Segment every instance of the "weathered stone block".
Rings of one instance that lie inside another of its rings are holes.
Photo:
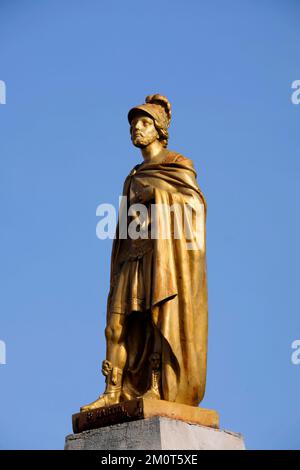
[[[230,432],[198,425],[190,424],[177,420],[156,416],[151,418],[132,421],[83,432],[67,436],[65,446],[65,450],[174,450],[241,450],[245,449],[244,440],[240,434]]]

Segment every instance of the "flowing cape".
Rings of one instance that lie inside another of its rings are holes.
[[[165,400],[197,406],[204,396],[206,378],[208,313],[205,230],[206,220],[206,201],[196,181],[197,176],[192,160],[174,153],[173,157],[162,163],[144,164],[141,168],[137,165],[124,182],[123,195],[129,197],[130,178],[135,178],[142,185],[154,188],[154,203],[163,207],[175,205],[176,210],[163,212],[163,216],[157,217],[157,228],[170,227],[171,233],[170,238],[158,237],[154,241],[151,294],[151,322],[158,329],[162,337],[162,393]],[[132,328],[132,341],[127,341],[127,352],[131,366],[124,373],[124,382],[129,398],[140,395],[146,382],[145,371],[150,368],[145,361],[149,359],[147,349],[149,339],[141,325],[139,332],[138,328]],[[197,230],[198,244],[192,249],[187,249],[190,240],[185,235],[174,239],[174,231],[177,223],[182,226],[184,206],[188,204],[193,207],[198,215],[196,227],[194,217],[190,229]],[[113,243],[111,263],[111,283],[118,268],[118,260],[120,245],[117,225],[117,232]],[[144,349],[137,362],[134,357],[137,353],[136,338],[141,337]]]

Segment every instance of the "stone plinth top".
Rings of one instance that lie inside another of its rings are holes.
[[[163,417],[183,421],[187,423],[200,425],[213,428],[219,428],[219,416],[217,412],[213,410],[176,403],[162,400],[138,398],[133,400],[125,401],[118,404],[85,412],[78,413],[73,415],[73,429],[74,433],[79,433],[83,431],[99,428],[125,422],[156,417]]]

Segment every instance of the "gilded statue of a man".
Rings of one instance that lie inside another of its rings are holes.
[[[206,206],[204,197],[198,186],[193,161],[176,152],[167,149],[169,128],[171,117],[171,106],[166,97],[157,94],[146,97],[146,102],[131,109],[128,114],[132,144],[140,149],[143,161],[135,166],[125,180],[123,191],[126,202],[122,210],[128,217],[127,228],[139,213],[132,209],[141,204],[146,208],[148,216],[139,237],[120,236],[120,217],[112,247],[110,287],[107,303],[106,346],[106,357],[102,365],[102,371],[106,378],[106,386],[103,394],[95,401],[80,410],[85,411],[114,404],[139,397],[163,400],[197,406],[204,396],[206,376],[207,336],[207,290],[205,228]],[[152,236],[153,216],[152,207],[173,208],[161,211],[155,222],[157,228],[167,228],[170,236]],[[178,235],[178,227],[184,220],[189,228]],[[183,216],[185,207],[191,208],[192,218]]]

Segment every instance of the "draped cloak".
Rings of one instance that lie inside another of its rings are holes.
[[[153,240],[153,254],[151,258],[151,299],[150,308],[143,316],[137,312],[131,312],[124,317],[126,336],[127,364],[123,373],[123,399],[130,399],[140,396],[148,390],[150,373],[149,358],[153,350],[153,330],[157,329],[162,340],[161,361],[161,379],[162,399],[179,403],[197,406],[203,398],[205,390],[207,353],[207,328],[208,320],[205,227],[206,217],[206,205],[204,197],[196,181],[197,176],[192,160],[170,151],[168,157],[162,163],[146,163],[136,166],[127,177],[124,184],[123,195],[130,199],[130,187],[133,181],[143,186],[153,187],[153,199],[150,203],[168,206],[174,205],[182,209],[181,217],[178,211],[164,211],[162,216],[157,216],[157,227],[169,227],[171,236],[165,237],[158,231],[159,236]],[[184,233],[178,238],[173,237],[176,223],[182,224],[184,207],[188,203],[199,215],[195,226],[195,216],[189,223],[193,234],[197,231],[197,244],[191,249],[186,249],[192,237]],[[120,265],[119,261],[121,254],[121,242],[118,223],[112,249],[111,264],[110,292],[108,298],[107,323],[112,312],[109,307]]]

